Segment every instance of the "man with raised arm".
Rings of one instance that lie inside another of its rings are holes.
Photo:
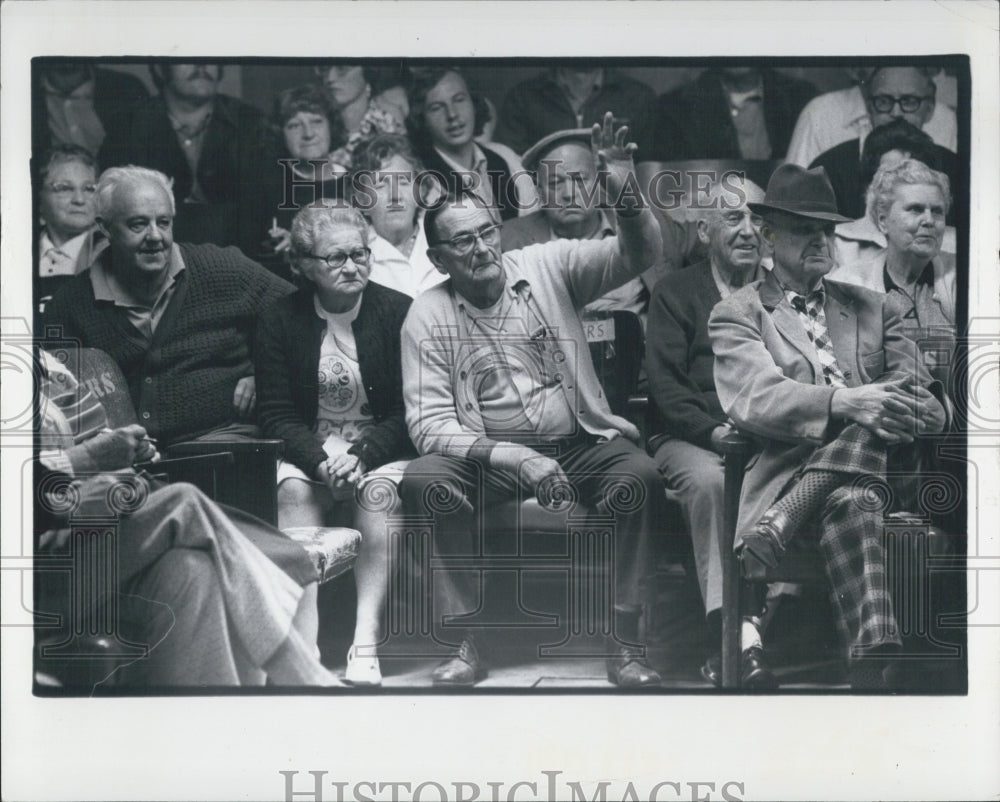
[[[422,456],[410,464],[399,490],[408,515],[427,516],[429,500],[438,499],[434,533],[434,553],[448,555],[477,554],[486,511],[524,491],[545,506],[559,507],[570,494],[606,514],[615,514],[613,565],[614,636],[608,646],[608,681],[623,687],[656,685],[661,679],[647,661],[639,636],[639,587],[646,563],[647,539],[666,513],[662,480],[651,459],[635,445],[639,433],[631,423],[611,413],[591,362],[578,310],[658,262],[663,252],[659,226],[637,189],[626,127],[613,132],[611,113],[592,131],[592,153],[606,179],[617,222],[618,236],[601,240],[557,240],[501,255],[499,220],[492,210],[470,197],[454,197],[425,216],[429,258],[449,280],[416,298],[403,328],[404,395],[410,436]],[[434,621],[474,611],[480,589],[469,571],[434,570]],[[455,655],[436,669],[432,680],[438,685],[472,685],[486,675],[486,664],[475,636],[467,631]]]

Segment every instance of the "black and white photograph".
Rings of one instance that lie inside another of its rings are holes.
[[[4,799],[981,799],[1000,791],[993,750],[998,745],[997,400],[1000,369],[997,244],[997,8],[978,3],[549,3],[5,3],[3,11],[3,447]]]

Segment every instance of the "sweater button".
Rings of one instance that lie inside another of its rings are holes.
[[[151,377],[147,377],[143,380],[145,384],[150,385],[154,382],[153,381]]]
[[[151,415],[151,413],[147,411],[145,411],[141,413],[141,417],[145,420],[146,420],[150,419]]]

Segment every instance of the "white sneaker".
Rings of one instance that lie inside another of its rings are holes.
[[[348,685],[360,687],[381,686],[382,678],[379,661],[374,646],[362,647],[362,651],[369,654],[359,654],[357,647],[352,644],[347,655],[347,664],[343,678],[343,682]]]

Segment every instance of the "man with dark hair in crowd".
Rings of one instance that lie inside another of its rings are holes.
[[[119,126],[110,131],[98,158],[102,168],[134,164],[159,171],[172,178],[180,206],[177,217],[178,235],[187,241],[239,246],[246,254],[256,253],[270,216],[265,206],[263,181],[275,157],[265,116],[251,105],[218,92],[224,69],[218,64],[160,62],[149,67],[161,95],[136,103]]]
[[[591,363],[577,310],[660,260],[662,247],[658,225],[639,199],[625,197],[617,207],[618,237],[595,241],[561,240],[501,255],[498,216],[474,198],[460,196],[428,212],[425,218],[430,259],[450,280],[421,294],[413,303],[402,334],[404,396],[410,436],[422,456],[409,465],[399,490],[407,515],[426,517],[430,500],[447,497],[434,528],[434,554],[463,555],[477,552],[485,512],[498,503],[528,492],[544,506],[558,508],[568,493],[616,518],[613,549],[614,638],[608,642],[608,681],[623,687],[656,685],[661,679],[646,660],[639,633],[640,583],[647,565],[648,540],[667,512],[661,478],[650,458],[635,445],[638,433],[632,424],[611,412]],[[626,144],[624,127],[612,135],[612,114],[592,132],[594,157],[607,172],[608,195],[617,200],[632,170],[633,143]],[[469,571],[440,570],[433,574],[433,618],[436,623],[474,610],[479,586]],[[468,686],[484,678],[487,664],[476,636],[467,631],[455,655],[434,670],[434,684]],[[527,356],[522,360],[506,358],[518,345]],[[643,503],[621,504],[622,495]]]
[[[517,154],[523,154],[531,145],[550,133],[561,130],[585,127],[601,122],[605,112],[610,109],[615,116],[615,126],[628,125],[631,139],[636,143],[643,158],[651,158],[657,133],[654,126],[655,93],[650,87],[600,63],[573,61],[547,70],[513,87],[504,98],[495,135],[496,140],[510,146]]]
[[[866,191],[884,156],[891,153],[893,158],[915,158],[931,168],[946,173],[953,185],[958,173],[958,155],[937,144],[923,131],[902,116],[876,127],[867,137],[859,154],[856,140],[844,142],[824,152],[812,162],[811,167],[823,167],[833,187],[840,213],[855,220],[864,216]]]
[[[60,61],[35,67],[32,89],[32,152],[36,159],[55,145],[76,145],[96,156],[106,136],[118,128],[132,104],[149,97],[145,87],[138,78],[123,72],[98,68],[89,63],[74,61]]]
[[[737,159],[764,160],[784,158],[795,122],[806,103],[817,93],[811,84],[766,67],[748,66],[733,66],[705,69],[695,81],[661,95],[656,115],[657,149],[643,157],[658,160]]]
[[[45,310],[45,327],[61,327],[60,338],[78,339],[83,347],[100,348],[116,360],[126,378],[140,424],[164,446],[194,437],[250,437],[258,434],[253,418],[255,395],[252,336],[259,313],[293,288],[232,248],[173,243],[174,198],[166,175],[144,168],[131,166],[106,170],[99,180],[96,198],[97,221],[110,246],[91,266],[60,289]]]
[[[410,107],[407,126],[410,137],[425,168],[443,178],[446,191],[453,194],[473,192],[497,210],[502,220],[510,219],[526,211],[535,201],[534,189],[530,177],[524,172],[519,158],[477,140],[491,115],[484,96],[470,90],[465,78],[457,69],[446,67],[421,67],[413,70],[409,91]]]
[[[37,268],[33,286],[34,309],[36,314],[41,314],[47,302],[61,285],[86,268],[107,243],[95,227],[96,163],[89,151],[79,145],[58,145],[50,151],[39,168],[37,185],[41,226],[39,233],[37,252]]]

